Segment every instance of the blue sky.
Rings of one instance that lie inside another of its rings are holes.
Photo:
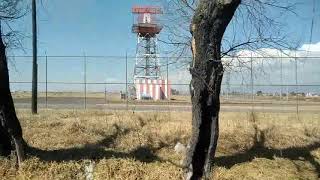
[[[123,55],[127,51],[132,54],[135,50],[136,37],[131,32],[131,26],[133,19],[131,12],[131,7],[138,4],[147,5],[153,4],[162,5],[165,0],[160,3],[155,0],[122,0],[118,1],[102,0],[42,0],[43,3],[38,2],[38,22],[39,54],[42,55],[46,52],[49,55],[81,55],[85,53],[88,55]],[[311,20],[313,14],[312,10],[313,0],[295,0],[289,2],[295,2],[300,3],[296,8],[297,16],[289,13],[287,16],[281,18],[282,23],[284,23],[285,29],[292,39],[300,40],[301,44],[309,43]],[[27,52],[15,51],[11,54],[20,55],[31,55],[31,18],[29,14],[13,25],[27,36],[23,44]],[[312,39],[312,43],[320,42],[320,1],[316,0],[316,11],[314,23],[314,30]]]
[[[117,1],[105,0],[42,0],[43,3],[38,2],[38,49],[39,55],[60,56],[80,56],[84,54],[88,56],[124,56],[127,50],[129,55],[135,55],[136,36],[131,33],[131,26],[133,19],[130,8],[134,5],[163,5],[155,0],[121,0]],[[294,0],[300,4],[297,7],[297,15],[290,14],[281,18],[290,39],[295,41],[299,41],[301,45],[310,43],[315,44],[320,41],[320,1],[316,0],[315,14],[313,14],[312,0]],[[88,59],[88,82],[124,82],[125,75],[123,72],[125,68],[123,59],[111,58],[105,59]],[[79,82],[83,81],[83,58],[54,58],[49,59],[50,64],[49,69],[49,81],[58,81]],[[9,55],[32,55],[31,43],[31,17],[30,14],[17,21],[12,24],[14,28],[24,33],[27,37],[22,41],[25,51],[17,50],[9,50]],[[11,81],[31,81],[31,58],[18,58],[10,65]],[[39,77],[40,81],[44,81],[44,59],[39,59]],[[315,16],[314,23],[313,36],[311,42],[309,42],[311,21],[311,16]],[[181,82],[185,84],[186,80],[184,71],[182,76],[178,73],[171,73],[172,79],[181,76]],[[129,78],[132,74],[134,59],[129,59]],[[28,84],[16,89],[30,89]],[[169,48],[162,44],[161,49]],[[180,82],[177,78],[176,83]],[[53,88],[57,89],[58,85]]]
[[[138,4],[149,4],[147,0],[143,0],[127,1],[123,0],[119,1],[83,0],[43,0],[43,6],[38,2],[38,21],[39,54],[44,54],[46,51],[48,55],[81,55],[85,53],[88,55],[124,55],[126,50],[131,51],[133,50],[135,43],[135,37],[131,32],[132,17],[131,12],[131,6]],[[31,18],[29,14],[19,22],[19,29],[27,34],[31,36]],[[31,54],[31,46],[30,38],[27,38],[24,43],[26,50],[26,54]]]

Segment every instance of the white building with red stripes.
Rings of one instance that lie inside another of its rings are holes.
[[[137,100],[148,99],[158,100],[169,99],[171,95],[171,88],[169,83],[168,80],[158,79],[150,79],[144,78],[146,79],[135,79],[135,83],[136,95]]]

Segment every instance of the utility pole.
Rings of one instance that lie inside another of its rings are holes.
[[[32,0],[32,22],[33,46],[33,58],[32,77],[32,112],[33,114],[37,114],[37,94],[38,88],[37,90],[38,82],[38,74],[37,55],[37,28],[36,9],[36,0]]]

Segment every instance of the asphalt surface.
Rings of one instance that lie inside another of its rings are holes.
[[[92,109],[96,109],[113,111],[118,110],[146,111],[153,111],[164,112],[171,111],[186,112],[191,111],[191,104],[178,102],[171,102],[149,103],[143,102],[145,103],[130,102],[127,106],[126,102],[107,102],[102,98],[88,98],[86,101],[86,106],[83,98],[71,97],[64,98],[62,97],[54,98],[56,97],[49,97],[47,105],[44,98],[39,98],[39,109],[49,108],[50,109],[85,109],[83,108]],[[272,103],[262,103],[260,102],[253,105],[249,103],[243,103],[240,102],[236,103],[221,103],[221,111],[226,112],[249,112],[253,111],[258,112],[312,112],[320,112],[320,103],[303,103],[298,106],[292,103],[282,104],[278,102]],[[30,98],[19,98],[15,100],[15,104],[16,108],[26,109],[31,108]]]

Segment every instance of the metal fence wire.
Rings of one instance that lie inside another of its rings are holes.
[[[160,101],[144,100],[138,101],[133,98],[134,77],[135,56],[38,56],[38,63],[38,98],[39,108],[67,108],[74,109],[87,108],[110,109],[114,110],[129,109],[157,111],[166,110],[190,110],[189,84],[191,76],[188,70],[188,65],[191,61],[191,57],[159,57],[161,74],[168,82],[171,87],[171,95],[169,99]],[[255,57],[251,55],[246,57],[224,57],[225,69],[221,95],[222,110],[231,110],[233,105],[233,110],[244,111],[250,110],[265,111],[281,110],[286,111],[316,111],[320,102],[320,57],[302,56],[279,56]],[[10,84],[16,106],[20,108],[30,108],[31,102],[32,56],[9,56]]]

